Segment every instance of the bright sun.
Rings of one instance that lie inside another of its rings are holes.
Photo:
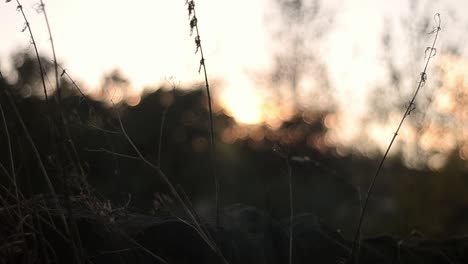
[[[262,114],[262,101],[258,93],[254,89],[240,88],[236,89],[230,88],[224,90],[221,95],[221,101],[224,106],[227,110],[229,115],[230,115],[238,122],[246,124],[258,124],[263,121]]]

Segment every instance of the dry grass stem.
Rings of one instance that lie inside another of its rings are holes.
[[[31,44],[33,45],[35,52],[36,58],[38,62],[39,66],[41,79],[45,98],[46,103],[48,104],[48,97],[47,90],[45,82],[45,74],[42,62],[39,54],[37,45],[32,31],[31,26],[23,9],[23,7],[19,1],[20,0],[16,0],[17,4],[17,10],[21,12],[22,15],[25,22],[25,24],[22,30],[23,31],[28,30],[31,40]]]
[[[61,101],[61,95],[59,78],[58,71],[58,66],[55,48],[53,37],[49,21],[43,0],[40,0],[39,11],[43,13],[47,28],[51,45],[51,47],[53,58],[54,65],[55,81],[56,88],[55,91],[60,105]]]
[[[350,258],[351,263],[358,263],[359,259],[359,248],[360,243],[362,226],[364,221],[365,217],[366,210],[377,178],[381,170],[391,148],[401,128],[404,121],[410,114],[415,108],[415,100],[420,90],[424,85],[427,79],[427,69],[431,59],[435,56],[436,50],[435,46],[438,38],[439,33],[441,29],[441,22],[440,15],[438,12],[434,17],[437,23],[437,25],[431,33],[435,34],[433,41],[432,46],[426,48],[426,53],[429,52],[429,56],[427,56],[425,60],[425,64],[422,72],[421,72],[419,81],[416,89],[414,94],[411,99],[391,140],[384,154],[372,179],[365,198],[363,206],[361,212],[358,224],[354,238],[351,251]]]
[[[191,35],[195,29],[196,37],[195,35],[196,53],[200,50],[200,58],[199,73],[203,69],[205,84],[207,95],[209,115],[210,135],[210,160],[211,164],[212,176],[214,180],[215,186],[215,196],[216,218],[216,225],[219,229],[220,221],[220,185],[218,176],[216,172],[215,155],[215,150],[214,131],[212,103],[210,88],[207,71],[205,57],[203,52],[203,48],[201,44],[201,39],[199,31],[198,20],[196,15],[195,4],[194,0],[186,0],[186,4],[188,8],[190,23]]]

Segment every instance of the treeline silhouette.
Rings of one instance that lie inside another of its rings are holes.
[[[35,156],[4,91],[9,91],[51,177],[59,196],[70,195],[78,196],[85,192],[90,192],[119,206],[125,204],[137,212],[154,214],[178,205],[171,198],[165,185],[155,173],[138,158],[132,147],[119,129],[119,116],[129,136],[147,159],[155,163],[160,160],[160,166],[173,183],[182,189],[202,216],[208,217],[213,215],[214,186],[209,173],[209,146],[206,99],[202,89],[180,90],[165,86],[143,95],[140,103],[135,106],[126,105],[123,101],[114,106],[81,94],[65,76],[60,79],[63,93],[63,110],[77,153],[77,157],[84,170],[84,177],[70,164],[64,164],[66,179],[57,177],[55,163],[57,145],[65,143],[53,141],[54,126],[52,116],[57,109],[53,103],[47,105],[42,98],[37,65],[34,58],[26,53],[19,53],[14,58],[14,78],[0,82],[1,92],[0,99],[9,131],[19,190],[27,197],[48,193]],[[370,172],[375,169],[376,161],[353,153],[343,157],[337,154],[332,145],[322,149],[314,149],[308,139],[326,134],[324,119],[328,113],[314,113],[314,119],[305,121],[301,113],[274,129],[264,126],[253,129],[262,136],[243,135],[234,140],[224,140],[224,134],[241,126],[222,111],[217,111],[214,117],[217,144],[216,169],[220,179],[222,207],[238,203],[248,204],[264,210],[276,219],[287,217],[289,208],[285,156],[290,160],[294,182],[294,205],[296,214],[314,213],[328,225],[341,231],[344,236],[352,234],[360,208],[360,201],[369,182]],[[401,235],[409,234],[413,230],[420,230],[430,236],[444,237],[467,232],[466,195],[461,190],[467,183],[463,162],[454,156],[442,172],[408,170],[397,156],[389,160],[370,207],[369,224],[365,232],[372,234],[385,231]],[[9,153],[3,146],[0,157],[2,168],[0,183],[12,193],[13,187],[8,175]],[[7,146],[8,140],[2,127],[0,145]],[[53,63],[45,63],[46,72],[51,72]],[[161,124],[163,133],[160,141]]]

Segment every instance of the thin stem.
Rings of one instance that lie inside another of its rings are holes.
[[[210,88],[205,60],[205,57],[203,52],[197,19],[194,1],[190,1],[189,6],[189,10],[194,13],[192,19],[191,24],[192,28],[195,28],[196,34],[195,41],[196,39],[197,51],[199,48],[201,58],[200,62],[200,66],[203,70],[208,102],[209,114],[210,136],[210,160],[212,171],[212,176],[214,180],[215,184],[215,195],[216,217],[216,225],[218,229],[220,225],[220,186],[219,179],[216,173],[215,162],[215,153],[214,128],[213,115],[212,102]],[[193,25],[192,21],[195,21]]]
[[[33,45],[38,63],[39,65],[41,79],[45,98],[46,103],[48,104],[48,99],[47,90],[45,82],[45,74],[41,59],[38,50],[36,42],[32,31],[31,26],[25,14],[22,6],[19,1],[20,0],[16,0],[17,4],[17,8],[21,13],[25,22],[25,26],[28,30],[30,35],[32,45]]]
[[[426,72],[430,61],[435,54],[435,45],[437,41],[439,33],[441,29],[440,24],[441,26],[440,14],[438,13],[434,16],[438,18],[438,26],[434,29],[435,36],[431,47],[426,50],[429,50],[429,55],[426,61],[422,72],[420,78],[417,88],[408,106],[405,111],[399,124],[382,158],[369,186],[363,206],[361,212],[357,229],[354,238],[350,258],[353,263],[357,263],[356,261],[357,257],[356,250],[360,241],[362,227],[370,198],[372,194],[376,180],[381,170],[391,148],[401,128],[404,121],[414,108],[414,103],[417,96],[420,90],[425,83],[427,76]]]
[[[56,62],[58,69],[59,67],[62,72],[61,76],[62,75],[66,75],[66,76],[72,83],[72,84],[77,90],[84,99],[89,100],[87,96],[83,93],[79,86],[78,86],[74,80],[69,74],[66,69],[61,66],[61,65],[57,63]]]
[[[49,36],[50,40],[52,53],[53,54],[54,66],[55,74],[56,90],[57,95],[59,102],[61,99],[61,92],[59,88],[60,84],[59,85],[58,65],[56,55],[54,42],[49,21],[43,0],[40,0],[40,9],[41,11],[44,15],[44,17],[48,31]]]
[[[67,150],[67,146],[63,145],[63,151],[66,152],[77,170],[79,170],[83,178],[85,176],[84,171],[79,161],[76,149],[68,129],[65,118],[63,114],[62,103],[62,96],[60,86],[58,71],[58,66],[53,37],[49,21],[43,0],[40,0],[39,10],[43,13],[47,28],[50,40],[54,63],[55,81],[56,88],[55,91],[58,110],[57,122],[58,130],[58,142],[63,142],[64,137],[70,147],[72,154],[74,154],[74,158],[70,157],[72,156]],[[70,233],[72,240],[72,248],[74,252],[75,261],[80,264],[82,257],[82,251],[80,239],[73,212],[69,198],[69,187],[66,183],[65,188],[65,197],[66,207],[70,224],[73,228]],[[63,163],[61,157],[62,151],[60,150],[61,146],[57,146],[57,165],[58,171],[62,176],[66,176],[63,167]]]

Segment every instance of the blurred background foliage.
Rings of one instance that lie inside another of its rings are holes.
[[[125,74],[116,70],[104,76],[101,89],[91,96],[83,97],[63,74],[61,79],[65,116],[85,171],[86,179],[81,178],[71,165],[64,167],[76,194],[89,186],[98,194],[117,203],[123,203],[131,196],[131,207],[146,213],[158,213],[153,201],[161,194],[167,193],[166,187],[154,172],[139,160],[119,128],[118,116],[120,116],[129,136],[147,159],[155,163],[160,159],[162,169],[175,185],[180,185],[190,198],[201,215],[208,216],[213,213],[214,187],[209,171],[208,113],[203,87],[194,86],[183,90],[169,84],[155,87],[136,99],[125,96],[130,86]],[[264,209],[277,219],[287,217],[289,210],[285,155],[289,157],[294,179],[295,213],[311,212],[317,215],[333,228],[338,229],[347,237],[353,234],[363,197],[380,156],[377,152],[362,152],[360,146],[344,146],[329,138],[335,129],[348,129],[337,125],[341,114],[338,108],[329,107],[322,109],[299,109],[278,127],[272,127],[267,124],[252,126],[238,124],[219,105],[215,107],[216,167],[221,183],[221,204],[226,206],[236,203],[245,203]],[[467,92],[464,77],[466,64],[454,55],[443,56],[437,70],[440,80],[428,105],[428,111],[434,112],[430,119],[419,119],[423,114],[412,115],[406,131],[399,136],[398,140],[405,142],[415,151],[410,156],[426,162],[410,163],[405,147],[396,148],[377,183],[375,195],[371,199],[365,235],[373,235],[384,232],[404,236],[416,230],[428,237],[439,238],[466,234],[468,230],[468,196],[466,192],[468,181],[467,109]],[[20,188],[30,195],[46,192],[45,183],[40,175],[36,160],[4,91],[10,91],[60,194],[64,193],[64,179],[55,178],[53,128],[50,113],[55,110],[44,102],[37,62],[31,54],[21,52],[14,55],[14,78],[0,82],[0,101],[5,111],[6,124],[9,130]],[[3,125],[0,130],[0,177],[0,183],[8,189],[13,189],[7,173],[8,163],[7,138]],[[375,121],[392,127],[396,124],[392,117],[394,109],[403,109],[399,106],[378,110],[381,94],[375,94],[376,111],[369,113],[368,125]],[[160,157],[158,157],[159,135],[164,111],[165,117]],[[377,127],[385,146],[392,135]],[[45,63],[46,80],[51,79],[53,68],[52,63]],[[111,99],[116,103],[115,107],[108,103]],[[355,144],[372,144],[359,141]]]

